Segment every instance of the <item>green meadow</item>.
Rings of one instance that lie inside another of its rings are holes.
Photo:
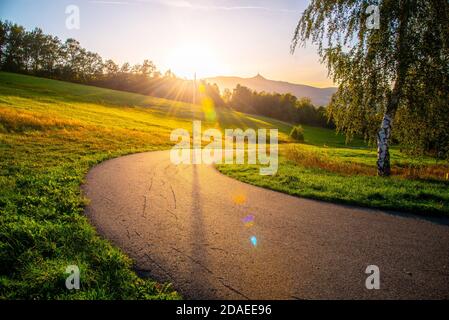
[[[275,176],[260,176],[258,165],[222,165],[218,166],[219,171],[234,178],[247,183],[296,196],[344,204],[415,213],[424,216],[447,216],[449,212],[449,162],[423,156],[411,156],[401,151],[397,145],[391,149],[392,176],[387,178],[377,176],[376,164],[377,158],[377,151],[375,147],[369,147],[360,139],[355,139],[347,144],[345,137],[337,134],[331,130],[304,126],[304,143],[293,142],[280,144],[279,170]]]
[[[278,128],[280,132],[280,166],[276,176],[259,176],[258,165],[221,165],[217,168],[225,174],[245,182],[298,196],[362,206],[417,212],[424,215],[449,213],[449,163],[423,157],[411,157],[394,148],[392,153],[393,175],[390,179],[375,177],[376,151],[357,139],[346,145],[344,137],[330,130],[305,127],[305,143],[298,143],[289,139],[290,125],[282,122],[223,109],[219,110],[140,95],[20,75],[0,72],[0,299],[176,299],[180,298],[171,285],[140,278],[133,272],[131,260],[122,252],[100,237],[83,214],[83,209],[88,200],[83,198],[80,187],[89,169],[104,160],[127,154],[147,151],[168,149],[174,144],[169,139],[171,131],[177,128],[191,129],[192,120],[202,120],[204,128]],[[65,287],[67,265],[78,265],[81,270],[82,283],[80,291],[68,291]]]
[[[138,278],[132,270],[132,262],[119,250],[100,238],[84,216],[83,209],[87,201],[81,194],[80,187],[86,174],[91,167],[105,160],[127,154],[154,150],[169,149],[173,144],[169,138],[172,130],[178,128],[191,129],[193,119],[202,120],[204,127],[283,127],[286,133],[289,128],[283,124],[258,117],[248,116],[226,110],[214,112],[213,117],[202,107],[139,95],[8,73],[0,73],[0,293],[0,299],[175,299],[180,296],[169,286]],[[67,265],[79,265],[81,272],[81,290],[70,292],[65,288],[66,270]],[[288,134],[282,133],[280,139],[288,140]]]

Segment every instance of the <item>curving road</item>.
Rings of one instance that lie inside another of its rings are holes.
[[[169,159],[169,151],[131,155],[104,162],[91,170],[83,187],[85,194],[91,201],[86,210],[87,215],[100,234],[124,250],[135,262],[135,268],[141,275],[150,277],[162,282],[169,281],[186,299],[416,299],[427,298],[434,299],[449,298],[449,228],[446,221],[429,221],[410,215],[402,215],[298,198],[244,184],[222,175],[211,166],[201,165],[172,165]],[[367,290],[365,285],[367,265],[377,265],[380,269],[380,290]]]

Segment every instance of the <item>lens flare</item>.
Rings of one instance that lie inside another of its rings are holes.
[[[242,220],[245,226],[245,227],[250,228],[254,226],[254,221],[255,217],[253,215],[249,215],[247,216]]]
[[[214,102],[211,97],[205,96],[201,99],[202,112],[203,111],[205,118],[207,121],[211,121],[212,122],[216,120],[216,114]]]
[[[246,201],[246,196],[244,195],[237,195],[233,197],[233,202],[238,205],[241,205],[245,203]]]
[[[258,246],[257,245],[257,238],[254,236],[253,235],[250,239],[251,242],[254,247]]]

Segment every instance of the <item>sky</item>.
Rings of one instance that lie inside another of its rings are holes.
[[[57,0],[0,0],[0,19],[15,22],[30,30],[38,26],[46,33],[57,36],[61,39],[76,38],[84,48],[99,53],[104,59],[112,59],[118,63],[130,62],[132,64],[140,63],[145,59],[151,59],[163,73],[170,68],[177,76],[191,79],[196,72],[199,78],[222,75],[252,77],[259,73],[268,79],[279,80],[321,87],[328,87],[333,85],[325,66],[321,64],[314,45],[309,44],[304,48],[298,48],[294,56],[290,52],[290,45],[293,33],[301,14],[308,4],[308,0]],[[79,9],[79,29],[68,29],[65,23],[70,14],[65,13],[68,5],[76,5]]]

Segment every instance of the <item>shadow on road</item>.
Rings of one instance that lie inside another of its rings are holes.
[[[190,262],[191,292],[195,292],[194,296],[185,297],[191,299],[212,299],[216,298],[215,292],[211,289],[215,287],[210,282],[210,277],[214,276],[208,266],[207,255],[207,250],[204,250],[205,245],[207,245],[207,240],[205,237],[205,229],[203,215],[201,193],[201,188],[197,164],[192,166],[192,167],[192,187],[191,194],[192,202],[191,219],[190,242],[191,243]]]

